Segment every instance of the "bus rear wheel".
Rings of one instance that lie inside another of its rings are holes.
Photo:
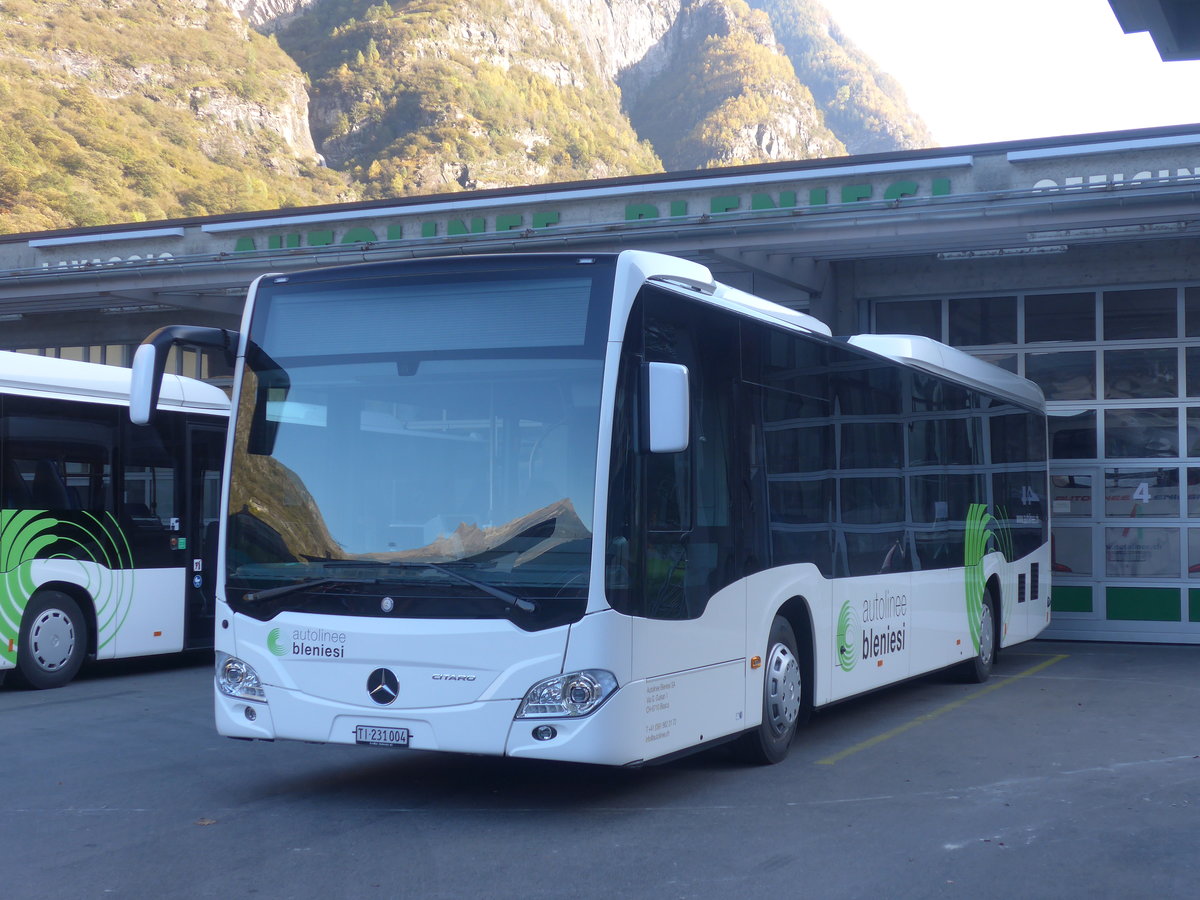
[[[57,591],[46,591],[34,595],[26,606],[21,623],[16,675],[29,688],[44,689],[60,687],[71,681],[78,672],[83,661],[87,645],[87,625],[79,606],[70,596]]]
[[[737,754],[745,761],[756,764],[776,764],[784,759],[797,730],[811,712],[811,704],[804,680],[804,668],[798,652],[796,640],[790,623],[778,615],[773,622],[767,644],[764,673],[762,723],[742,735],[737,742]]]
[[[965,683],[984,683],[990,678],[997,652],[997,639],[995,623],[995,602],[991,590],[985,590],[982,600],[979,627],[979,654],[972,659],[960,664],[959,674]]]

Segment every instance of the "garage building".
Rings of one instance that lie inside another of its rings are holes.
[[[10,236],[0,237],[0,348],[127,366],[138,341],[158,326],[180,322],[237,328],[246,287],[257,275],[333,264],[438,255],[533,251],[599,252],[633,248],[673,253],[708,265],[719,280],[816,315],[841,334],[867,331],[923,334],[946,342],[1041,384],[1051,409],[1054,618],[1048,637],[1200,644],[1200,124],[1175,127],[819,160]],[[224,385],[230,378],[221,358],[184,351],[171,362],[173,370]]]

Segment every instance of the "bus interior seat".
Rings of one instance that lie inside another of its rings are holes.
[[[32,507],[39,509],[63,509],[70,508],[68,492],[65,484],[59,475],[53,462],[48,459],[39,459],[36,464],[32,490]]]
[[[166,523],[146,504],[142,502],[131,502],[127,501],[124,505],[124,512],[133,526],[143,529],[156,530],[164,528]]]
[[[32,507],[32,495],[28,484],[23,477],[16,460],[7,459],[1,472],[2,484],[0,491],[2,506],[7,509],[24,509]]]
[[[906,546],[902,540],[898,539],[890,544],[881,563],[877,574],[884,574],[909,571]]]

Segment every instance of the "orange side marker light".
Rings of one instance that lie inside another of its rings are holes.
[[[750,658],[750,668],[755,669],[761,668],[762,664],[762,658],[756,655]]]

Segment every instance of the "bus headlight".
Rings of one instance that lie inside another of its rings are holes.
[[[240,659],[218,651],[216,657],[216,684],[221,693],[227,696],[239,699],[265,702],[265,694],[258,676],[252,666]]]
[[[585,670],[542,680],[530,688],[521,703],[515,718],[580,717],[591,714],[617,689],[618,684],[614,674],[604,670]]]

